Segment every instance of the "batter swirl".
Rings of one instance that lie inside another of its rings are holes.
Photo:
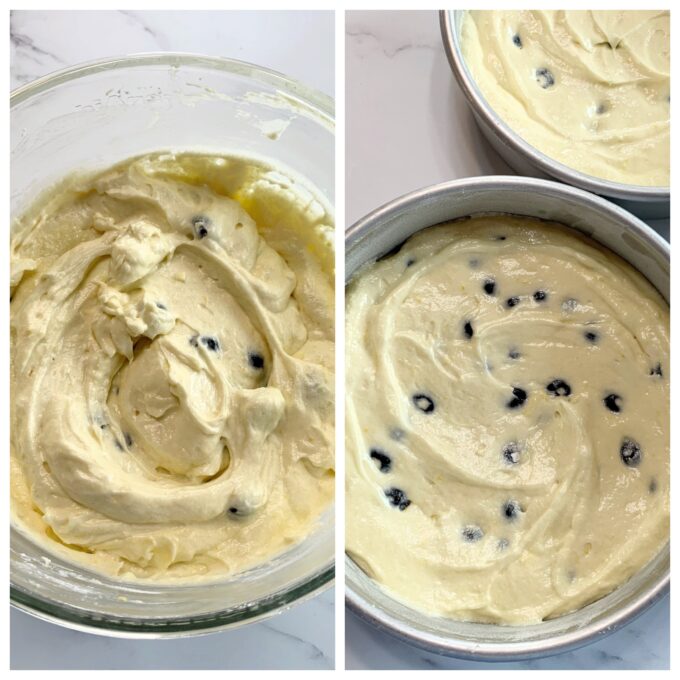
[[[412,237],[393,255],[359,272],[349,287],[347,302],[347,552],[366,572],[398,598],[423,611],[459,619],[518,624],[536,622],[580,608],[622,584],[657,553],[668,539],[669,502],[668,307],[647,281],[619,258],[559,226],[524,218],[489,216],[430,228]]]
[[[262,561],[305,536],[333,495],[333,297],[330,246],[326,237],[330,218],[323,206],[304,190],[264,165],[237,158],[166,154],[135,158],[95,177],[70,179],[34,208],[19,224],[12,242],[13,300],[11,305],[13,510],[17,523],[50,548],[111,575],[161,580],[225,576]]]

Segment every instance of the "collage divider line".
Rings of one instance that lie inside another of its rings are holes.
[[[336,470],[335,590],[335,669],[345,670],[345,643],[344,568],[345,536],[344,528],[345,506],[344,481],[345,475],[345,403],[344,399],[345,363],[344,312],[345,256],[344,240],[345,230],[345,29],[345,10],[337,7],[335,14],[335,114],[336,121],[335,152],[335,188],[336,288],[335,292],[336,312],[336,398],[335,402],[336,432],[335,466]]]

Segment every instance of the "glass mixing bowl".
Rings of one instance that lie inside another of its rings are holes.
[[[42,78],[14,91],[11,96],[11,217],[19,216],[39,193],[73,171],[102,169],[130,157],[153,151],[202,151],[227,154],[232,153],[268,160],[276,167],[307,180],[330,207],[334,201],[334,104],[331,98],[275,72],[236,60],[165,53],[130,56],[80,65]],[[265,563],[221,582],[169,586],[115,581],[47,553],[15,528],[11,527],[11,603],[20,609],[71,628],[93,630],[109,635],[161,637],[196,634],[235,626],[270,616],[330,585],[334,576],[334,512],[331,506],[319,520],[315,529],[304,541]]]

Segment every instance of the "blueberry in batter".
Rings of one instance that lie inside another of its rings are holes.
[[[513,396],[507,404],[509,408],[514,409],[518,408],[523,406],[527,399],[527,394],[525,390],[521,388],[517,387],[513,387],[512,392]]]
[[[393,487],[385,490],[385,495],[388,499],[391,505],[395,506],[401,511],[406,510],[412,502],[407,497],[404,491],[395,487]]]
[[[624,464],[630,467],[635,467],[639,466],[642,459],[642,451],[639,444],[633,439],[626,436],[621,443],[620,454],[622,460]]]
[[[391,470],[392,462],[390,457],[382,450],[374,448],[370,450],[370,457],[378,463],[379,468],[380,472],[386,473]]]
[[[431,413],[435,410],[435,406],[434,402],[432,398],[424,394],[415,394],[412,398],[412,400],[417,409],[427,414]]]
[[[555,396],[562,397],[568,397],[571,393],[571,388],[567,382],[561,379],[555,379],[549,383],[546,387],[547,391]]]

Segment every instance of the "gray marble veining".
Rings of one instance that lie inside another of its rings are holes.
[[[11,59],[10,70],[12,88],[56,70],[81,62],[141,52],[178,51],[236,58],[280,71],[330,95],[334,95],[334,13],[326,11],[273,11],[264,13],[256,11],[223,12],[217,11],[136,11],[132,10],[62,11],[34,11],[14,10],[10,16]]]
[[[11,670],[146,669],[160,670],[255,669],[330,669],[334,667],[334,641],[332,608],[335,593],[332,589],[271,619],[230,631],[220,632],[199,637],[167,640],[130,640],[106,637],[73,631],[34,618],[16,610],[12,610],[10,620],[11,633],[10,664]]]

